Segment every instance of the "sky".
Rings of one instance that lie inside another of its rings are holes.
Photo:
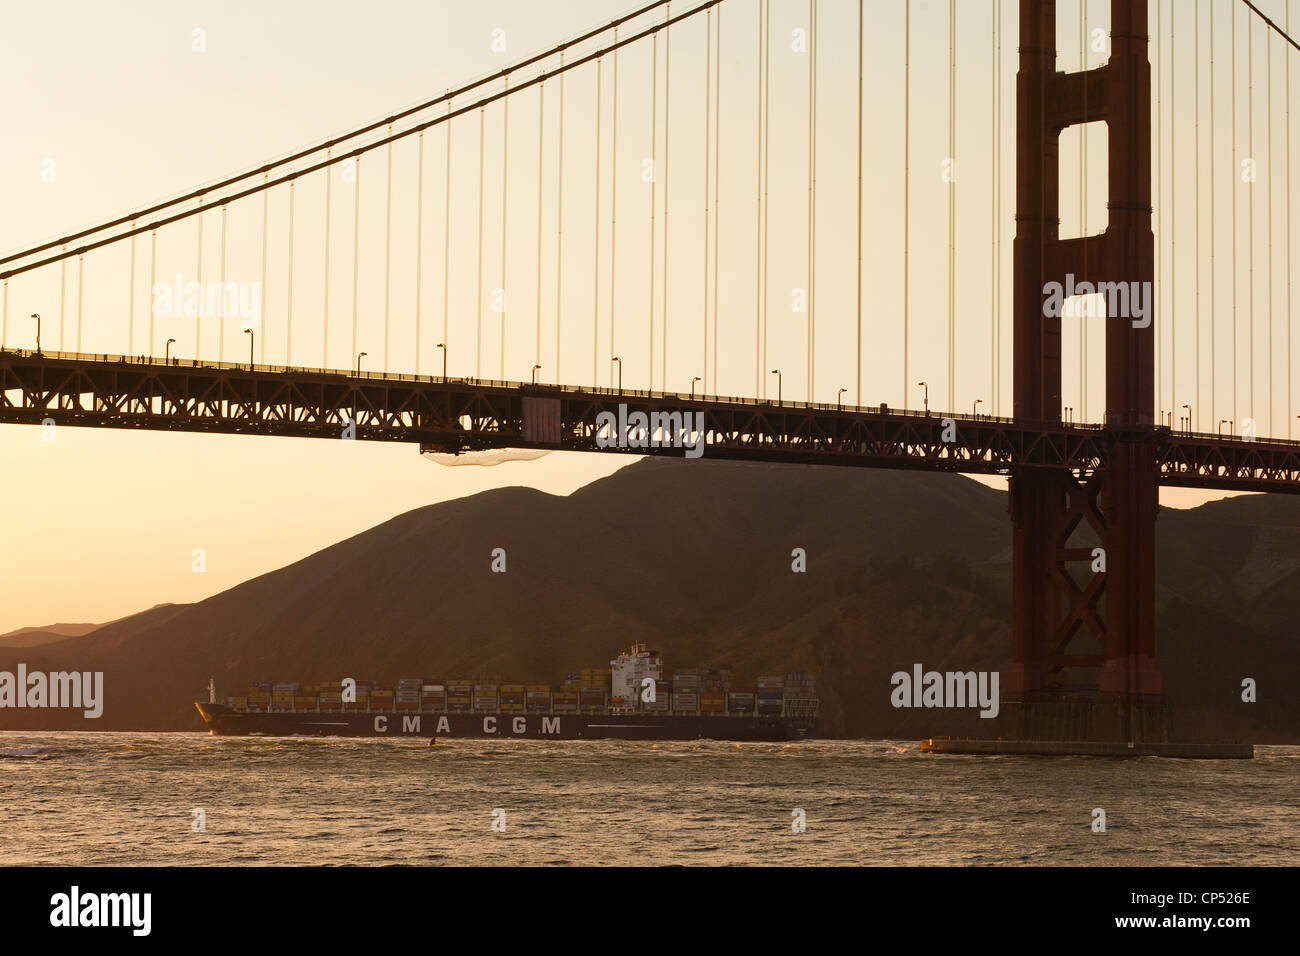
[[[295,181],[292,219],[288,189],[230,205],[225,244],[217,211],[159,230],[156,249],[143,237],[12,281],[4,310],[4,345],[31,348],[38,311],[44,348],[162,354],[242,359],[249,347],[238,322],[151,316],[150,278],[214,279],[221,273],[264,294],[254,346],[265,361],[350,368],[364,350],[366,368],[434,372],[445,340],[450,373],[541,380],[610,384],[621,352],[626,385],[687,391],[695,374],[711,394],[771,395],[778,366],[785,396],[917,406],[924,378],[934,407],[1010,413],[1010,278],[1014,204],[1015,3],[1001,4],[1001,132],[994,89],[994,1],[957,4],[955,121],[949,129],[948,3],[913,0],[908,151],[902,150],[903,4],[866,3],[863,23],[863,349],[856,350],[858,14],[850,0],[820,0],[816,30],[816,273],[809,272],[809,160],[808,3],[772,2],[766,138],[759,135],[757,4],[727,0],[718,19],[692,18],[652,47],[645,40],[613,57],[566,73],[562,132],[556,81],[455,120],[448,164],[446,124],[366,155],[351,181],[339,166]],[[0,43],[0,82],[11,91],[0,170],[0,249],[13,250],[263,163],[495,71],[629,10],[623,0],[436,2],[134,2],[129,16],[98,3],[57,1],[9,10]],[[0,550],[0,630],[59,621],[105,621],[158,603],[199,600],[416,507],[516,483],[561,495],[630,463],[629,457],[562,454],[490,468],[446,468],[421,458],[413,446],[282,439],[0,426],[0,488],[7,546]],[[1190,402],[1204,431],[1234,403],[1282,433],[1289,393],[1263,383],[1294,365],[1279,337],[1289,331],[1279,202],[1295,202],[1281,173],[1285,54],[1238,20],[1240,61],[1254,64],[1256,113],[1236,116],[1234,155],[1229,77],[1196,77],[1202,115],[1215,102],[1217,121],[1187,122],[1190,0],[1174,0],[1179,52],[1167,55],[1169,22],[1151,56],[1158,65],[1163,175],[1158,176],[1163,289],[1183,295],[1177,355],[1162,356],[1161,407]],[[1085,178],[1076,131],[1062,139],[1062,235],[1104,225],[1105,129],[1089,129]],[[1102,322],[1067,329],[1064,390],[1078,412],[1097,420],[1104,390]],[[1253,341],[1203,317],[1230,309],[1228,217],[1240,186],[1235,161],[1249,152],[1262,172],[1240,201],[1238,295],[1262,316]],[[757,202],[760,142],[767,143],[766,295],[759,294]],[[1059,69],[1079,68],[1079,6],[1061,3]],[[902,283],[903,178],[908,182],[909,283]],[[950,195],[956,223],[952,306],[947,288]],[[1167,490],[1162,503],[1188,507],[1216,495]],[[1214,17],[1220,65],[1230,27],[1223,3]],[[1197,242],[1172,245],[1196,205]],[[1089,2],[1088,28],[1105,24],[1107,3]],[[759,301],[766,303],[767,341],[754,345]],[[909,364],[902,363],[904,289],[908,304]],[[1233,392],[1223,365],[1231,351],[1241,380]],[[1210,354],[1221,355],[1217,391],[1208,386]],[[815,380],[807,371],[811,295]],[[1220,215],[1212,266],[1210,210]],[[260,268],[264,220],[271,265]],[[1204,60],[1211,16],[1199,23]],[[1206,170],[1185,174],[1189,152]],[[1200,276],[1220,277],[1212,298]]]

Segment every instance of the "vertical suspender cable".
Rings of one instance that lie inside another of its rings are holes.
[[[542,310],[542,246],[543,224],[543,194],[544,92],[544,83],[539,83],[538,134],[538,158],[537,167],[538,171],[537,236],[536,293],[536,319],[535,364],[540,364],[541,356]]]
[[[414,316],[414,374],[418,375],[421,350],[422,265],[423,212],[424,135],[422,131],[418,136],[417,155],[417,205],[415,289]]]
[[[999,175],[997,150],[1000,137],[997,117],[999,104],[998,89],[998,76],[1000,64],[999,44],[1000,4],[1000,0],[993,4],[992,16],[991,85],[991,127],[993,131],[991,151],[991,187],[990,192],[991,214],[991,288],[990,395],[992,414],[998,414],[997,382],[998,304],[996,289],[998,273],[998,227],[1000,216],[997,190]]]
[[[1210,398],[1211,413],[1209,421],[1210,425],[1217,426],[1216,410],[1217,406],[1217,339],[1215,329],[1215,318],[1217,310],[1216,281],[1216,174],[1216,145],[1215,101],[1216,95],[1214,61],[1215,48],[1214,33],[1215,18],[1212,9],[1209,21],[1209,82],[1210,144],[1209,156],[1210,204],[1210,320],[1209,350],[1210,358]]]
[[[194,354],[196,361],[199,357],[201,341],[201,319],[207,303],[207,296],[203,281],[203,229],[202,198],[199,202],[199,213],[195,216],[197,237],[197,256],[196,277],[200,297],[195,319],[195,331]]]
[[[1271,32],[1266,30],[1264,35],[1266,46],[1266,76],[1267,80],[1266,111],[1267,122],[1266,143],[1267,158],[1266,169],[1268,177],[1266,227],[1268,258],[1267,278],[1268,286],[1267,308],[1268,322],[1268,387],[1269,435],[1277,434],[1273,412],[1274,371],[1273,332],[1273,255],[1272,250],[1273,228],[1273,156],[1271,96],[1273,84],[1271,51],[1273,44]]]
[[[910,239],[910,10],[911,0],[904,0],[905,22],[904,133],[904,199],[903,262],[903,372],[904,386],[901,398],[902,406],[906,408],[909,391],[908,381],[909,309]]]
[[[129,279],[128,353],[128,357],[134,354],[134,324],[136,253],[136,238],[133,234],[131,238],[130,252]],[[5,280],[5,292],[6,298],[5,305],[4,330],[0,334],[0,347],[2,347],[4,340],[7,336],[7,296],[8,280]],[[133,219],[131,227],[134,231],[135,224]]]
[[[861,381],[862,375],[862,311],[863,277],[862,273],[863,223],[862,207],[863,201],[863,131],[864,69],[864,0],[859,0],[858,46],[857,161],[858,192],[857,197],[857,254],[856,299],[856,348],[855,357],[856,379],[856,405],[860,407],[862,403]]]
[[[386,145],[386,180],[385,250],[384,305],[383,371],[387,374],[389,365],[389,330],[391,271],[391,212],[392,146],[391,142]],[[388,130],[390,136],[392,127],[390,123]]]
[[[815,199],[816,140],[815,135],[816,113],[816,70],[815,66],[816,0],[809,0],[809,122],[808,145],[809,168],[808,185],[808,279],[807,379],[808,401],[812,403],[814,394],[815,356],[815,313],[814,309],[816,208]]]
[[[452,157],[451,148],[452,120],[448,118],[446,124],[445,162],[444,227],[443,325],[442,343],[443,355],[443,369],[445,369],[447,352],[451,344],[448,339],[449,327],[450,234]],[[450,118],[452,104],[449,98],[447,106],[447,113]]]
[[[263,206],[261,273],[262,278],[260,312],[261,326],[260,330],[261,334],[257,337],[260,341],[260,346],[258,354],[259,363],[264,364],[265,356],[265,346],[269,325],[266,314],[267,277],[268,233],[269,216],[268,218],[269,190],[265,185],[269,180],[269,172],[264,174],[264,187],[262,193],[264,201]],[[358,155],[358,172],[360,158]]]
[[[287,367],[292,364],[291,357],[293,302],[294,241],[295,209],[295,181],[291,180],[289,184],[289,211],[288,250],[286,320],[286,340],[285,363]]]
[[[224,360],[224,325],[227,311],[230,306],[230,301],[226,298],[227,226],[227,205],[223,202],[221,208],[221,220],[220,239],[221,245],[219,269],[222,292],[222,307],[218,319],[218,364]]]
[[[713,389],[718,392],[718,348],[719,326],[718,295],[720,274],[718,269],[719,255],[720,183],[720,131],[721,127],[720,92],[722,77],[721,44],[722,8],[720,5],[717,9],[717,28],[715,40],[715,69],[717,74],[714,90],[714,168],[713,172],[714,188],[714,205],[713,228],[714,232],[713,257]]]
[[[9,281],[6,277],[3,284],[3,308],[0,314],[0,348],[4,348],[7,343],[7,321]],[[133,299],[133,288],[132,290],[132,301]]]
[[[1293,313],[1292,308],[1292,274],[1293,270],[1292,249],[1292,169],[1290,157],[1291,153],[1291,117],[1290,112],[1291,90],[1291,52],[1286,50],[1286,91],[1285,104],[1286,126],[1286,146],[1285,150],[1287,175],[1287,205],[1286,274],[1288,326],[1287,343],[1288,397],[1287,434],[1291,439],[1295,417],[1293,413],[1295,409],[1292,396],[1292,381],[1294,366],[1294,355],[1292,344]],[[1290,0],[1286,0],[1285,25],[1288,36],[1290,35]]]
[[[1229,4],[1231,20],[1231,128],[1232,162],[1234,186],[1232,192],[1232,307],[1233,329],[1232,366],[1232,421],[1234,429],[1238,416],[1238,314],[1237,213],[1238,151],[1236,141],[1237,130],[1236,119],[1236,95],[1237,79],[1236,56],[1237,51],[1236,36],[1236,4]]]
[[[479,150],[477,255],[476,308],[477,323],[476,330],[476,378],[482,378],[481,358],[482,354],[482,326],[483,322],[482,303],[483,245],[484,170],[485,107],[480,107],[480,135]]]
[[[1176,269],[1177,265],[1176,248],[1177,229],[1176,224],[1176,161],[1177,153],[1176,128],[1176,85],[1175,24],[1176,4],[1171,0],[1170,11],[1170,181],[1170,307],[1169,314],[1170,340],[1170,385],[1171,417],[1176,415],[1179,405],[1176,387],[1177,372],[1176,359],[1176,335],[1177,317],[1176,298],[1177,288]]]
[[[762,219],[762,166],[764,37],[762,8],[758,8],[757,15],[758,49],[757,54],[757,80],[758,98],[756,106],[756,118],[757,140],[755,153],[756,159],[756,221],[755,238],[756,242],[755,301],[755,398],[762,396],[762,376],[761,313],[762,291],[761,285],[762,263],[761,225]]]
[[[80,353],[82,345],[82,324],[83,302],[84,274],[84,254],[78,256],[77,324],[76,351]]]
[[[764,7],[764,65],[763,98],[764,107],[763,122],[763,153],[762,253],[762,297],[761,301],[763,370],[768,369],[768,250],[769,184],[771,76],[771,33],[770,18],[771,0],[766,0]],[[766,397],[768,374],[763,376],[763,396]]]
[[[995,415],[1001,413],[1000,383],[1001,361],[1001,334],[1000,329],[1001,307],[1001,248],[1002,180],[1001,165],[1002,131],[1001,121],[1002,111],[1002,11],[1001,0],[996,0],[996,11],[997,29],[995,33],[995,113],[994,186],[995,227],[994,301],[995,305],[993,398]]]
[[[508,202],[508,134],[509,96],[503,99],[503,148],[502,171],[502,214],[500,308],[500,346],[501,352],[499,374],[501,380],[505,379],[506,333],[506,310],[509,299],[506,280],[507,268]],[[508,90],[509,77],[505,77],[505,85]]]
[[[617,170],[618,95],[619,52],[616,48],[613,55],[611,158],[611,217],[610,240],[611,249],[610,258],[610,318],[609,351],[611,360],[608,364],[608,371],[610,378],[610,388],[614,387],[614,370],[612,358],[616,355],[615,337],[616,301],[615,295],[616,285],[616,218],[618,185]],[[614,43],[617,48],[618,38],[618,27],[614,29]]]
[[[705,118],[703,138],[704,146],[704,218],[703,241],[703,306],[702,310],[703,342],[703,369],[704,393],[708,395],[709,383],[709,233],[710,162],[711,146],[709,139],[712,120],[712,8],[706,14],[706,67]]]
[[[812,160],[810,165],[811,171],[811,209],[810,252],[809,324],[810,333],[809,354],[810,367],[808,400],[813,402],[815,391],[816,346],[815,327],[816,245],[816,149],[817,89],[816,54],[815,38],[817,23],[817,0],[811,0],[812,14],[810,29],[810,67],[812,80],[811,143]]]
[[[564,131],[564,96],[565,74],[561,72],[560,79],[558,122],[557,202],[556,245],[556,347],[555,380],[558,384],[561,380],[562,283],[562,239]],[[561,52],[560,63],[563,67],[564,56]]]
[[[669,190],[670,72],[670,27],[664,27],[665,45],[665,99],[663,185],[663,305],[661,376],[661,389],[667,392],[668,352],[668,324],[669,316],[668,287],[668,265]],[[670,19],[671,3],[665,5],[665,20]]]
[[[59,351],[64,351],[65,307],[66,275],[66,257],[60,261],[59,327]],[[66,245],[61,247],[61,251],[66,253]]]
[[[647,389],[653,389],[654,326],[655,312],[655,237],[656,188],[659,175],[657,147],[657,50],[658,32],[652,38],[652,127],[650,217],[648,298],[649,302],[648,372]]]
[[[156,274],[156,228],[151,233],[150,268],[149,290],[148,294],[150,298],[150,307],[148,311],[149,321],[148,353],[151,358],[154,340],[154,310],[152,304]]]
[[[601,118],[603,83],[603,58],[598,57],[596,76],[594,206],[593,253],[593,371],[592,386],[598,385],[599,299],[600,218],[600,197],[601,136],[602,128]]]
[[[328,165],[325,170],[324,256],[323,275],[322,325],[322,345],[321,368],[329,368],[328,349],[329,302],[329,265],[330,259],[331,199],[333,167]],[[327,150],[327,161],[330,157],[331,150]]]
[[[351,352],[348,358],[350,367],[358,352],[358,301],[359,279],[359,227],[361,154],[354,156],[354,254],[353,277],[352,326],[352,343]]]
[[[1195,10],[1194,44],[1195,48],[1194,67],[1195,98],[1194,103],[1194,142],[1195,222],[1194,233],[1195,257],[1194,276],[1196,329],[1193,412],[1198,418],[1201,405],[1200,373],[1201,369],[1201,308],[1200,285],[1201,260],[1200,255],[1200,201],[1201,197],[1200,176],[1199,95],[1200,7],[1197,3]],[[1199,430],[1198,424],[1189,419],[1187,425],[1188,431]]]
[[[1161,249],[1165,244],[1165,187],[1160,178],[1164,176],[1165,134],[1164,112],[1161,108],[1161,102],[1165,89],[1165,35],[1160,28],[1160,15],[1166,0],[1156,0],[1156,284],[1152,297],[1157,302],[1153,310],[1157,315],[1154,346],[1156,353],[1156,410],[1160,416],[1161,424],[1165,424],[1164,399],[1161,388],[1161,368],[1160,351],[1161,339],[1165,337],[1165,312],[1161,308],[1165,298],[1165,273],[1161,266]]]
[[[948,184],[948,402],[948,409],[955,408],[955,215],[955,173]],[[956,95],[955,68],[956,26],[955,0],[949,0],[949,38],[950,42],[949,71],[949,157],[955,171],[955,139],[956,135],[955,102]]]
[[[1248,15],[1245,19],[1245,69],[1247,69],[1248,81],[1245,87],[1245,110],[1247,114],[1247,147],[1251,154],[1252,171],[1247,194],[1249,205],[1245,214],[1245,232],[1247,239],[1245,250],[1245,272],[1248,286],[1247,311],[1249,315],[1249,349],[1252,353],[1249,368],[1251,375],[1251,399],[1244,408],[1248,415],[1255,419],[1255,177],[1258,167],[1255,157],[1255,22]]]
[[[1080,128],[1079,142],[1080,190],[1080,220],[1079,224],[1082,249],[1083,269],[1085,276],[1089,276],[1087,249],[1088,223],[1087,214],[1088,182],[1088,162],[1087,137],[1088,123],[1083,123]],[[1081,423],[1087,421],[1088,346],[1088,319],[1095,299],[1085,302],[1079,312],[1079,401],[1078,418]],[[1087,0],[1080,0],[1080,73],[1086,72],[1088,68],[1087,47]],[[1088,91],[1089,85],[1086,81],[1083,85],[1084,113],[1088,116]]]

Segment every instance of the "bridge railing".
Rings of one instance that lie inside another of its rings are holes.
[[[542,393],[602,395],[687,403],[743,405],[784,409],[926,418],[947,418],[967,422],[973,421],[1014,425],[1034,424],[1004,416],[897,408],[884,403],[865,406],[705,394],[697,394],[599,386],[559,385],[449,375],[442,376],[294,365],[280,365],[160,357],[144,354],[134,355],[0,348],[0,354],[57,361],[115,364],[132,367],[223,370],[275,375],[318,375],[376,383],[444,384],[455,383],[477,387],[519,389]],[[1088,431],[1103,431],[1102,423],[1050,422],[1051,427]],[[1183,437],[1216,440],[1231,436],[1169,428],[1169,432]],[[1260,439],[1260,443],[1287,443],[1279,439]]]
[[[449,375],[441,376],[295,365],[282,365],[159,357],[145,354],[131,355],[20,349],[0,349],[0,354],[54,360],[186,369],[211,369],[273,374],[315,374],[377,382],[438,384],[452,382],[488,387],[523,389],[566,394],[592,394],[687,402],[775,407],[780,408],[923,417],[949,417],[962,420],[1013,423],[1013,418],[982,414],[969,416],[959,413],[898,408],[885,404],[862,406],[789,400],[760,399],[749,397],[625,388],[621,389],[601,386],[563,385]],[[1101,428],[1097,425],[1071,424],[1078,428]]]

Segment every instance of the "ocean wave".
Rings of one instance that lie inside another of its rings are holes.
[[[0,748],[0,758],[24,758],[49,759],[58,755],[56,748],[45,746],[33,746],[31,747],[6,747]]]

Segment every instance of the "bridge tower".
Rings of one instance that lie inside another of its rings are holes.
[[[1108,314],[1105,318],[1106,456],[1091,476],[1024,468],[1012,473],[1009,509],[1013,523],[1014,600],[1013,660],[1004,691],[1024,737],[1139,737],[1164,734],[1162,685],[1155,661],[1155,527],[1158,508],[1157,425],[1154,420],[1154,330],[1150,294],[1154,287],[1154,240],[1151,225],[1151,72],[1148,58],[1147,3],[1111,0],[1110,59],[1095,69],[1071,73],[1056,72],[1056,0],[1021,0],[1019,66],[1017,78],[1016,236],[1014,242],[1014,414],[1019,420],[1061,422],[1062,318],[1045,313],[1046,283],[1121,282],[1148,294],[1145,318]],[[1062,240],[1059,235],[1059,136],[1070,125],[1100,121],[1108,124],[1109,222],[1101,234]],[[1071,696],[1070,670],[1096,667],[1100,709]],[[1080,547],[1076,535],[1088,526],[1104,551],[1104,572],[1093,547]],[[1096,639],[1097,648],[1072,654],[1070,644],[1085,627]]]

